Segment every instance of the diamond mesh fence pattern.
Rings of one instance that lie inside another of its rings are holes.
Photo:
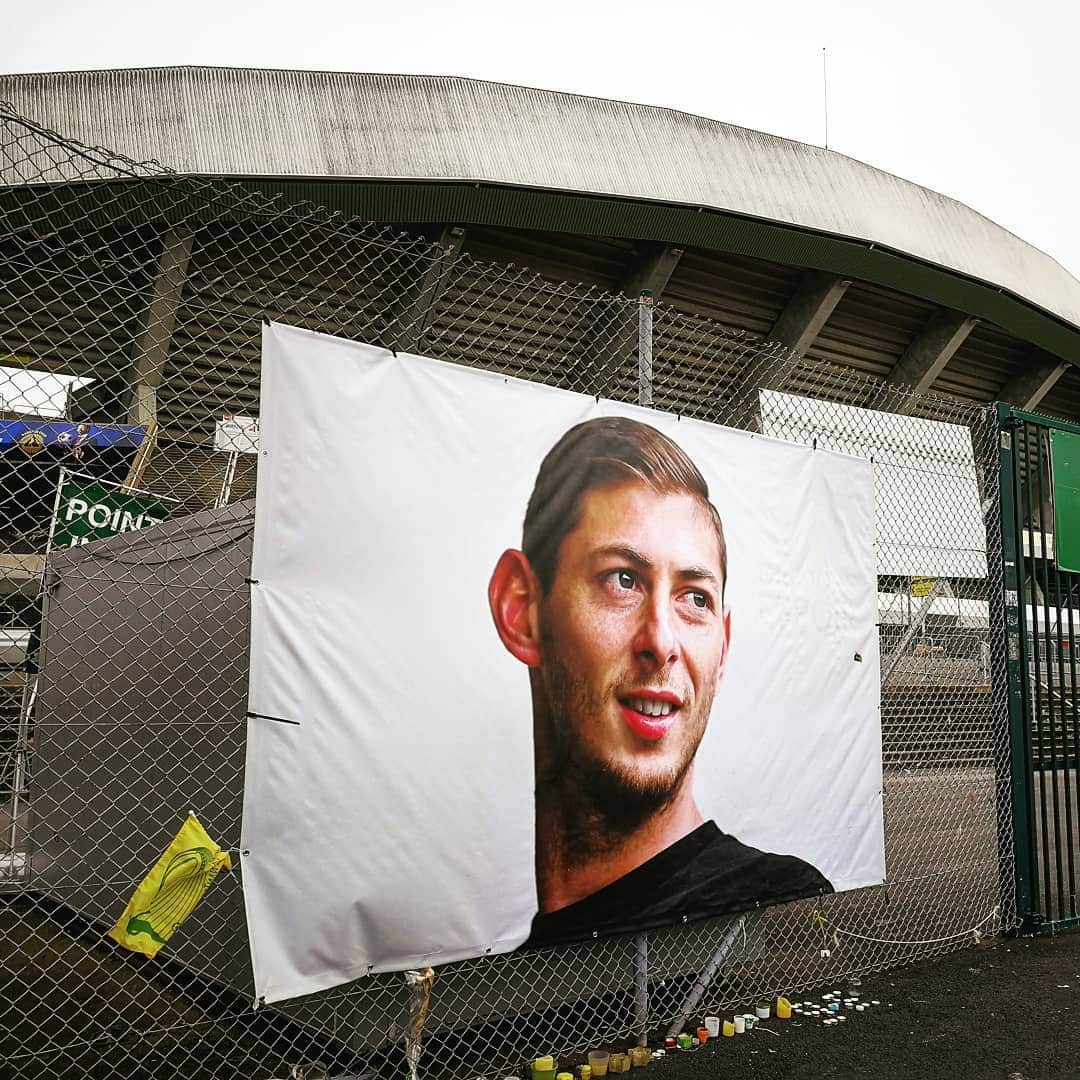
[[[482,958],[439,968],[431,994],[420,1071],[435,1077],[502,1076],[544,1052],[572,1065],[589,1049],[674,1031],[685,1020],[954,949],[1014,925],[995,426],[989,411],[966,402],[912,395],[841,366],[793,356],[780,346],[656,304],[653,314],[651,378],[640,369],[638,301],[470,258],[451,229],[440,244],[252,193],[233,183],[181,176],[64,139],[0,106],[0,611],[0,1061],[10,1077],[247,1077],[401,1075],[408,995],[401,975],[373,975],[332,993],[254,1011],[239,870],[221,874],[188,921],[154,961],[121,949],[104,935],[191,808],[218,842],[235,852],[239,841],[245,730],[249,564],[256,460],[240,426],[231,450],[214,448],[221,416],[258,416],[260,321],[270,319],[623,401],[650,400],[662,409],[747,429],[760,425],[759,389],[781,390],[808,399],[806,424],[824,428],[843,405],[898,413],[918,443],[918,416],[959,424],[971,431],[991,563],[987,576],[936,579],[920,597],[907,577],[879,578],[887,885],[623,939]],[[49,551],[61,470],[123,496],[147,492],[171,506],[166,523]],[[909,476],[915,514],[938,469],[927,454]],[[923,536],[928,550],[947,543],[929,512]]]

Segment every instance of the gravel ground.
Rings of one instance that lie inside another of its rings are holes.
[[[996,940],[936,959],[864,978],[855,990],[863,1001],[878,999],[881,1005],[861,1014],[843,1007],[847,1021],[831,1026],[798,1015],[787,1021],[772,1019],[751,1034],[715,1040],[693,1053],[672,1053],[651,1065],[655,1080],[754,1078],[769,1080],[873,1077],[877,1080],[1035,1080],[1080,1077],[1080,935],[1079,931],[1052,937]],[[799,999],[820,1001],[820,993]],[[824,989],[848,991],[846,984]]]

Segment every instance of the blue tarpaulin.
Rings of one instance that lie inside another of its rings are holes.
[[[44,446],[56,445],[63,446],[87,445],[100,448],[113,446],[139,448],[145,436],[145,428],[137,425],[105,424],[80,424],[64,421],[36,421],[14,420],[0,422],[0,446],[17,444],[21,438],[29,432],[40,432],[44,437]]]

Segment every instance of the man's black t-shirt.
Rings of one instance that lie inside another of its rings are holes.
[[[527,946],[543,946],[580,941],[594,937],[642,930],[751,909],[759,905],[772,904],[834,892],[831,884],[816,868],[795,857],[764,852],[746,845],[724,833],[710,820],[613,883],[569,906],[534,918]]]

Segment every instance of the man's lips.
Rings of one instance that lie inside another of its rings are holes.
[[[635,735],[647,741],[656,741],[663,737],[675,722],[681,709],[682,703],[678,695],[669,691],[641,690],[618,698],[619,709],[625,723]]]

